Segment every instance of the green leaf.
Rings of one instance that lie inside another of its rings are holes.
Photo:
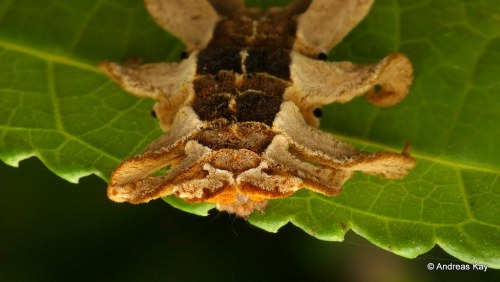
[[[412,154],[417,160],[417,167],[404,180],[390,181],[359,174],[346,184],[342,195],[331,198],[303,190],[288,198],[271,201],[264,214],[256,213],[248,220],[253,224],[273,233],[290,221],[318,239],[339,241],[350,228],[380,247],[406,257],[413,257],[426,252],[437,244],[451,254],[467,262],[485,264],[500,269],[500,156],[495,146],[500,137],[499,123],[500,63],[500,6],[495,0],[474,1],[462,0],[378,0],[368,17],[331,54],[332,60],[348,60],[359,63],[374,62],[392,52],[399,51],[408,55],[414,64],[416,77],[410,96],[393,108],[379,109],[360,99],[344,105],[332,105],[326,108],[321,127],[364,149],[398,151],[402,149],[404,139],[412,143]],[[184,48],[177,40],[157,27],[147,14],[141,0],[0,0],[0,159],[12,166],[30,156],[38,156],[53,172],[74,183],[81,177],[93,173],[105,179],[120,161],[141,151],[146,144],[161,135],[156,121],[148,116],[154,101],[138,99],[124,92],[100,72],[96,66],[100,60],[124,60],[140,56],[147,62],[175,60]],[[199,214],[205,214],[213,205],[188,205],[177,199],[167,198],[173,206]],[[288,1],[252,1],[253,5],[283,4]]]

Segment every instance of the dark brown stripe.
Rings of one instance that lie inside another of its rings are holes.
[[[216,94],[202,96],[197,96],[192,106],[195,112],[197,113],[201,120],[210,121],[217,120],[215,119],[223,118],[230,121],[234,121],[235,119],[234,113],[230,110],[229,106],[230,98],[230,94],[226,93],[220,93]]]
[[[206,74],[216,74],[220,71],[233,71],[238,73],[242,73],[241,66],[241,59],[240,54],[241,48],[236,47],[232,46],[209,46],[201,51],[198,56],[197,69],[197,74],[203,75]]]
[[[264,123],[268,125],[272,125],[274,119],[280,108],[282,101],[281,97],[269,95],[265,93],[259,91],[251,90],[246,90],[242,95],[238,96],[236,100],[236,104],[237,108],[236,115],[238,121],[256,121]]]
[[[245,62],[245,66],[247,73],[266,73],[273,76],[286,80],[290,80],[290,51],[283,49],[276,49],[260,47],[253,47],[248,49],[248,56]]]
[[[242,92],[248,90],[258,90],[265,93],[269,95],[275,96],[282,97],[285,89],[291,84],[287,82],[266,74],[256,74],[252,75],[246,75],[241,83],[239,87],[239,91]]]
[[[279,12],[258,16],[259,20],[256,25],[253,18],[243,16],[236,18],[225,18],[218,23],[214,31],[212,39],[206,48],[198,54],[197,72],[198,76],[193,82],[196,95],[192,105],[194,110],[203,121],[225,120],[230,123],[241,122],[258,122],[271,126],[283,100],[283,93],[290,84],[290,54],[295,37],[296,27],[295,21],[289,18],[288,14]],[[242,51],[246,51],[246,57],[242,58]]]
[[[275,77],[266,74],[248,75],[244,75],[237,82],[234,73],[222,71],[217,75],[212,75],[198,76],[193,83],[196,94],[192,107],[201,119],[207,121],[211,121],[222,118],[227,120],[236,122],[245,121],[254,121],[261,122],[271,125],[282,101],[282,96],[289,83]],[[230,107],[230,103],[233,98],[234,107]]]
[[[193,81],[193,85],[196,96],[204,96],[216,94],[221,93],[227,93],[236,94],[236,88],[235,75],[233,72],[225,71],[221,71],[216,75],[211,75],[199,76]]]

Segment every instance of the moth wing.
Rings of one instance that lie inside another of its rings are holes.
[[[189,51],[201,49],[207,45],[211,38],[212,34],[219,19],[217,12],[207,0],[145,0],[147,9],[154,19],[156,23],[185,43]]]
[[[387,178],[400,178],[406,176],[409,169],[413,168],[415,164],[414,159],[409,156],[407,148],[402,154],[392,153],[374,153],[362,152],[332,136],[306,124],[299,111],[298,107],[292,102],[284,102],[273,124],[276,131],[281,131],[287,137],[293,151],[304,158],[321,164],[334,169],[346,171],[361,171],[370,174],[378,175]]]
[[[129,63],[123,63],[123,64],[105,61],[100,63],[100,67],[108,76],[114,80],[123,88],[134,95],[156,99],[163,95],[173,95],[182,92],[184,86],[193,81],[196,74],[196,54],[192,54],[189,58],[179,63],[153,63],[149,64]]]
[[[370,102],[378,106],[385,107],[394,105],[406,97],[413,80],[413,66],[407,57],[399,53],[393,53],[375,64],[359,65],[348,62],[325,62],[311,59],[293,51],[292,56],[292,62],[290,70],[293,83],[293,87],[289,88],[285,94],[285,98],[293,101],[302,109],[336,102],[345,103],[358,96],[365,95]]]
[[[271,162],[271,167],[273,163],[277,165],[272,168],[278,175],[287,175],[287,178],[295,178],[300,179],[302,183],[295,185],[295,189],[300,187],[304,187],[310,190],[327,195],[335,195],[340,193],[343,185],[352,175],[352,171],[346,171],[325,166],[316,166],[298,157],[294,151],[293,155],[290,151],[291,140],[284,135],[276,135],[273,140],[265,152],[264,157]]]
[[[327,52],[340,42],[368,13],[373,3],[373,0],[313,0],[306,11],[298,17],[297,24],[297,39],[295,49],[309,55],[314,56],[321,52]]]
[[[133,157],[125,161],[118,166],[112,174],[108,186],[108,197],[112,200],[118,202],[125,202],[138,203],[145,202],[158,197],[168,195],[172,193],[171,188],[166,185],[162,177],[152,177],[150,175],[168,166],[183,155],[184,144],[178,143],[171,146],[162,148],[158,150],[147,152]]]
[[[103,71],[120,85],[125,90],[137,96],[152,98],[158,101],[155,107],[155,112],[159,119],[162,129],[166,131],[170,128],[175,114],[194,94],[192,83],[196,74],[196,61],[197,53],[194,53],[188,58],[179,63],[157,63],[140,65],[127,63],[121,64],[110,62],[103,62],[99,65]]]
[[[125,161],[118,166],[112,174],[111,178],[108,185],[108,197],[113,200],[118,202],[122,202],[126,201],[135,203],[146,202],[154,198],[170,194],[172,189],[168,184],[173,178],[199,159],[205,154],[203,148],[188,144],[193,135],[199,132],[202,123],[194,112],[190,107],[183,107],[175,116],[172,130],[170,131],[148,146],[144,152]],[[170,171],[167,176],[150,176],[154,173],[171,165],[181,162],[182,163]]]

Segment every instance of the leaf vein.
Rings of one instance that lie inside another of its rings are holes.
[[[454,161],[432,157],[424,154],[416,153],[411,153],[411,155],[417,159],[420,159],[451,167],[454,168],[458,168],[466,170],[474,170],[479,171],[496,174],[500,174],[500,169],[496,168],[482,167],[461,163]],[[348,142],[355,143],[368,147],[372,147],[383,150],[390,151],[398,151],[395,148],[385,145],[378,143],[362,140],[358,138],[353,137],[349,137],[341,134],[333,133],[335,136]]]
[[[63,131],[56,131],[52,129],[32,128],[28,128],[14,127],[4,126],[0,125],[0,129],[5,132],[10,131],[37,131],[55,133],[61,134],[65,136],[65,137],[69,139],[64,142],[70,141],[74,141],[81,144],[90,149],[109,158],[118,163],[122,161],[121,158],[119,158],[108,153],[100,149],[94,145],[78,138],[75,136],[67,132]]]
[[[452,138],[459,121],[462,111],[466,105],[465,101],[466,101],[470,90],[472,85],[473,77],[478,65],[478,62],[485,49],[487,48],[489,40],[485,40],[485,42],[481,49],[476,52],[475,51],[476,57],[473,65],[470,69],[464,89],[462,92],[462,96],[458,105],[457,105],[455,113],[449,127],[448,135],[446,139],[445,146],[442,147],[441,154],[449,147],[448,145],[452,142]]]
[[[51,62],[58,63],[75,67],[98,73],[102,73],[97,67],[74,59],[66,56],[58,55],[43,51],[38,50],[13,43],[7,42],[3,40],[0,40],[0,47],[16,52],[21,53],[42,59]]]
[[[52,62],[48,61],[47,64],[47,70],[46,68],[47,75],[48,95],[51,101],[51,102],[53,109],[55,123],[56,127],[59,131],[63,132],[65,131],[62,120],[60,109],[60,107],[57,95],[55,85],[54,70],[54,66]]]
[[[74,37],[71,43],[69,49],[74,50],[79,42],[90,22],[90,21],[95,15],[99,9],[102,3],[102,0],[98,0],[93,6],[78,31],[79,32],[76,32]]]
[[[457,176],[458,184],[460,190],[463,197],[462,196],[463,201],[463,204],[467,213],[467,214],[472,220],[477,221],[470,208],[470,204],[468,201],[468,196],[465,190],[465,187],[462,173],[461,172],[459,169],[455,169],[455,172]]]
[[[500,229],[500,226],[472,218],[469,220],[465,220],[460,222],[452,223],[435,223],[399,218],[389,217],[384,215],[376,214],[371,213],[365,210],[358,209],[335,202],[322,198],[322,196],[311,193],[308,197],[314,197],[327,204],[336,206],[338,208],[342,208],[349,211],[356,213],[365,215],[377,218],[383,220],[387,221],[391,221],[421,225],[425,225],[433,227],[455,227],[459,225],[468,223],[473,222],[497,229]],[[304,198],[290,198],[296,200],[301,200]]]

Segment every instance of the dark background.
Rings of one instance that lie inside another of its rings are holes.
[[[400,257],[377,248],[350,231],[343,242],[326,242],[315,239],[290,224],[275,234],[267,233],[238,218],[214,211],[207,217],[200,217],[177,210],[160,200],[141,205],[117,204],[106,199],[106,183],[95,176],[85,177],[78,185],[69,183],[59,178],[46,169],[38,159],[32,158],[21,163],[19,168],[10,167],[0,162],[0,198],[2,203],[0,209],[0,281],[279,281],[441,281],[445,279],[459,281],[491,281],[498,277],[499,271],[490,269],[485,273],[474,271],[430,271],[426,269],[427,263],[462,263],[446,254],[437,247],[429,253],[413,260]]]

